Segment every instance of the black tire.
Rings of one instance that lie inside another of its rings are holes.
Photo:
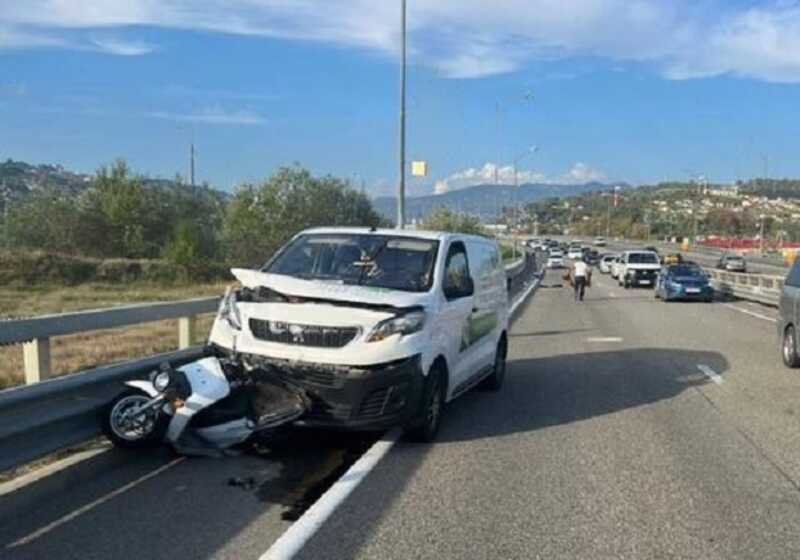
[[[434,441],[441,425],[441,418],[444,410],[445,384],[445,377],[446,373],[438,364],[434,364],[429,372],[423,393],[423,401],[421,417],[416,424],[405,428],[405,435],[409,440],[422,443],[430,443]]]
[[[661,297],[658,289],[656,288],[654,291],[654,295],[655,299],[661,299]]]
[[[129,389],[114,398],[104,412],[102,431],[117,448],[136,449],[154,447],[162,444],[170,418],[169,416],[160,411],[155,411],[151,418],[152,424],[148,429],[148,433],[137,439],[122,436],[113,424],[112,417],[118,407],[123,401],[132,402],[152,399],[145,392],[134,389]]]
[[[623,286],[626,290],[630,288],[631,286],[628,277],[626,276],[623,280]]]
[[[504,337],[498,343],[492,373],[479,384],[479,389],[489,391],[499,391],[503,386],[506,371],[507,343]]]
[[[800,357],[797,352],[797,347],[796,332],[793,326],[790,325],[785,329],[782,344],[781,353],[785,366],[791,368],[795,368],[800,367]]]

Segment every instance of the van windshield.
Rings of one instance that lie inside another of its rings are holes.
[[[269,262],[263,267],[262,271],[301,278],[329,281],[344,284],[363,285],[404,291],[421,292],[429,290],[432,284],[434,267],[439,241],[407,237],[365,234],[307,234],[298,237],[292,241]]]

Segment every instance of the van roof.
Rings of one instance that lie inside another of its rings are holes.
[[[376,229],[360,227],[320,227],[303,230],[300,234],[337,234],[386,235],[400,236],[423,239],[446,241],[453,238],[465,240],[470,240],[493,244],[497,242],[492,238],[476,235],[436,231],[409,229],[400,230],[392,228],[376,228]]]

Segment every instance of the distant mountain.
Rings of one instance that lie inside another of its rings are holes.
[[[597,182],[591,182],[586,184],[572,185],[534,184],[523,184],[517,188],[512,185],[482,184],[464,188],[441,194],[406,198],[406,219],[410,221],[423,218],[436,209],[443,206],[458,211],[479,216],[484,222],[493,222],[500,214],[503,207],[513,207],[516,203],[523,204],[549,198],[557,198],[577,195],[593,191],[608,190],[613,186]],[[375,197],[373,204],[376,210],[389,219],[394,220],[396,216],[396,197]]]
[[[8,159],[0,162],[0,208],[7,201],[13,202],[23,200],[34,192],[47,192],[66,195],[76,195],[91,187],[95,175],[69,171],[59,165],[45,164],[34,164]],[[207,186],[192,187],[175,180],[158,178],[142,177],[142,185],[151,189],[172,191],[178,196],[206,196],[219,201],[227,199],[230,195],[226,192],[217,190]]]
[[[19,200],[36,191],[44,191],[48,190],[65,194],[76,194],[88,187],[91,183],[92,176],[85,174],[71,172],[58,165],[43,164],[39,165],[34,165],[19,161],[8,159],[0,164],[0,200]]]

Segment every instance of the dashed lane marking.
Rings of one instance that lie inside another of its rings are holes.
[[[728,308],[736,311],[768,322],[777,323],[777,319],[772,317],[767,316],[759,313],[742,308],[732,304],[724,304],[724,306]]]
[[[596,343],[615,342],[621,342],[624,340],[620,337],[590,337],[585,340],[588,342]]]

